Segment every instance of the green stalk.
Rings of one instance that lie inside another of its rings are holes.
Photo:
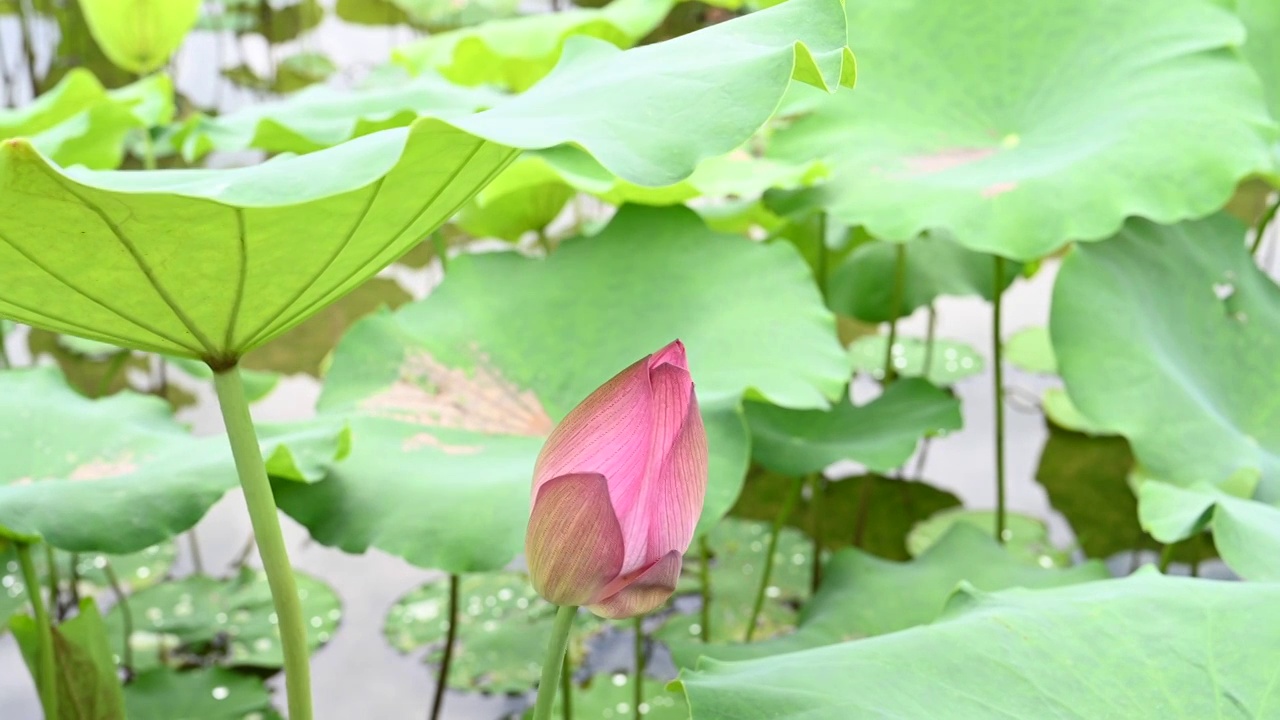
[[[994,258],[994,290],[992,334],[994,415],[995,423],[996,506],[996,540],[1001,544],[1005,543],[1004,533],[1006,525],[1005,447],[1001,327],[1002,323],[1002,298],[1004,267],[1004,258],[997,255]]]
[[[700,570],[700,590],[701,596],[700,621],[700,639],[704,644],[710,642],[710,627],[711,583],[710,572],[711,552],[706,533],[699,536],[699,542],[701,559]]]
[[[214,383],[262,562],[271,592],[281,636],[289,720],[312,720],[311,687],[306,630],[295,578],[289,559],[275,503],[238,368],[232,367],[214,373]]]
[[[802,479],[797,478],[794,483],[794,490],[789,493],[773,523],[770,537],[766,552],[761,582],[757,592],[745,634],[745,642],[752,642],[759,616],[762,610],[767,588],[769,584],[774,564],[774,559],[781,529],[800,495],[803,485]]]
[[[641,706],[643,702],[643,679],[645,667],[645,639],[643,627],[643,616],[637,616],[634,620],[635,637],[634,642],[635,670],[633,688],[633,714],[634,720],[642,720]]]
[[[133,631],[133,617],[127,596],[110,562],[106,561],[102,569],[115,597],[121,612],[123,635],[124,639],[122,649],[121,664],[127,675],[132,676],[134,664],[131,643]]]
[[[542,666],[541,681],[538,687],[538,693],[532,720],[551,720],[554,701],[567,649],[569,636],[577,610],[576,606],[560,606],[557,611],[554,628]]]
[[[48,603],[51,607],[51,615],[57,618],[60,623],[66,616],[61,599],[60,585],[54,550],[51,545],[44,543],[45,550],[49,589],[49,596]]]
[[[923,364],[923,377],[929,379],[931,374],[936,334],[937,314],[935,305],[931,302],[927,308],[928,312],[927,319],[927,328]]]
[[[458,622],[459,575],[450,573],[449,578],[448,629],[441,663],[438,674],[430,716],[431,720],[436,720],[440,717],[455,644]]]
[[[103,397],[107,395],[112,385],[129,359],[132,354],[128,351],[121,351],[112,356],[97,389],[97,397]]]
[[[816,593],[822,578],[821,554],[823,549],[824,539],[824,526],[822,521],[821,500],[824,493],[826,480],[821,472],[811,474],[810,518],[813,544],[812,548],[811,593]]]
[[[1159,561],[1159,571],[1163,574],[1168,574],[1168,570],[1173,558],[1174,550],[1177,543],[1169,543],[1164,545]]]
[[[1258,251],[1261,247],[1266,230],[1280,209],[1280,199],[1277,202],[1271,205],[1261,218],[1256,228],[1256,232],[1255,237],[1250,249],[1251,255],[1256,256]]]
[[[9,368],[13,366],[7,352],[6,339],[3,323],[0,321],[0,368]]]
[[[904,243],[897,243],[895,250],[895,269],[891,305],[891,316],[888,340],[886,348],[882,383],[887,384],[896,379],[896,372],[893,366],[893,349],[896,342],[898,318],[901,312],[905,291],[906,273],[906,248]]]
[[[44,601],[38,575],[31,557],[30,545],[25,543],[15,543],[25,585],[27,589],[27,596],[32,606],[37,632],[38,661],[37,672],[37,683],[42,707],[46,718],[54,719],[59,717],[57,706],[56,662],[51,620]]]
[[[561,674],[561,686],[560,690],[562,698],[562,720],[572,720],[572,674],[570,664],[570,660],[566,652],[563,662],[563,666]]]

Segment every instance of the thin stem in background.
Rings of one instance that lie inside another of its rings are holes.
[[[893,352],[897,337],[897,325],[903,302],[906,277],[906,246],[902,243],[897,243],[895,249],[895,266],[891,305],[891,316],[888,340],[886,347],[882,383],[886,384],[891,382],[895,379],[897,374],[893,366]]]
[[[711,577],[710,573],[711,551],[706,533],[699,536],[699,543],[701,560],[700,571],[700,589],[701,597],[700,620],[700,638],[703,643],[709,643],[710,638]]]
[[[573,606],[560,606],[557,611],[552,635],[549,642],[546,656],[542,665],[541,680],[538,687],[538,692],[532,720],[551,720],[552,710],[567,649],[569,636],[577,609]]]
[[[186,533],[188,541],[194,574],[200,575],[204,575],[204,566],[200,547],[197,535],[196,530],[194,527]]]
[[[15,5],[19,18],[23,55],[25,59],[27,72],[31,90],[31,101],[39,95],[38,81],[36,75],[37,70],[33,47],[32,46],[29,14],[26,9],[26,0],[16,0]]]
[[[112,356],[97,389],[97,397],[104,397],[109,393],[111,386],[118,376],[131,356],[130,351],[121,351]]]
[[[566,652],[563,662],[561,677],[562,720],[572,720],[572,671],[568,654]]]
[[[1159,560],[1159,571],[1163,574],[1168,574],[1169,567],[1171,564],[1176,543],[1169,543],[1164,545]]]
[[[1280,199],[1270,206],[1261,218],[1256,228],[1255,237],[1251,246],[1250,251],[1251,255],[1256,256],[1263,242],[1266,231],[1280,209]]]
[[[63,604],[55,555],[53,547],[45,542],[44,546],[45,550],[49,590],[49,597],[48,602],[51,607],[52,615],[61,623],[66,617],[68,608]]]
[[[828,266],[829,262],[828,251],[826,243],[827,217],[825,213],[820,213],[817,222],[818,245],[816,249],[816,257],[815,278],[820,294],[825,301],[827,294]]]
[[[787,497],[774,520],[769,541],[766,552],[761,581],[757,591],[745,633],[745,643],[752,641],[770,581],[774,563],[777,546],[781,530],[797,501],[803,489],[803,479],[797,477],[794,481],[794,487]]]
[[[931,303],[927,307],[927,326],[923,364],[923,377],[927,379],[931,378],[931,374],[934,352],[936,335],[937,315],[935,304]]]
[[[822,568],[821,557],[824,541],[824,524],[822,520],[821,505],[821,500],[825,490],[826,478],[822,473],[815,473],[810,476],[811,487],[810,508],[810,522],[812,529],[813,553],[811,573],[811,594],[816,593],[822,579]]]
[[[633,714],[634,720],[642,720],[642,714],[641,707],[644,699],[643,688],[643,680],[645,669],[645,636],[643,626],[643,616],[637,616],[634,620],[634,663],[635,667],[633,693]]]
[[[12,367],[12,363],[7,352],[6,337],[4,330],[3,322],[0,322],[0,367],[8,369]]]
[[[864,536],[868,518],[871,499],[871,491],[873,483],[872,476],[866,476],[862,478],[863,484],[859,491],[859,497],[852,542],[853,547],[861,549],[864,544]]]
[[[133,618],[127,595],[124,591],[111,563],[104,558],[103,572],[109,583],[121,612],[123,635],[121,666],[124,670],[127,677],[132,677],[134,664],[131,643],[134,625]]]
[[[431,240],[437,256],[441,265],[441,273],[447,275],[449,262],[448,251],[448,243],[442,231],[438,229],[431,235]]]
[[[1004,258],[997,255],[994,258],[994,293],[992,323],[993,386],[995,429],[996,511],[995,535],[998,543],[1005,543],[1006,510],[1004,413],[1002,350],[1002,292],[1004,284]]]
[[[233,367],[214,373],[214,384],[254,532],[275,608],[282,645],[289,716],[290,720],[312,720],[311,684],[306,629],[294,574],[289,559],[274,499],[238,369]]]
[[[442,709],[444,697],[447,686],[457,633],[458,615],[459,575],[450,573],[448,581],[448,626],[443,654],[437,677],[430,716],[430,720],[438,720]]]
[[[239,570],[247,564],[248,560],[256,546],[256,539],[252,531],[232,565],[233,569]]]
[[[79,589],[80,579],[79,570],[80,556],[76,553],[69,553],[69,579],[68,584],[69,594],[68,605],[71,607],[79,607],[80,601]]]
[[[38,663],[37,668],[37,681],[41,703],[46,718],[59,718],[57,707],[56,662],[51,620],[45,604],[38,576],[31,555],[30,545],[26,543],[16,543],[16,549],[27,594],[28,599],[32,606],[37,632]]]

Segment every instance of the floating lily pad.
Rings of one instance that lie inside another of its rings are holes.
[[[414,71],[435,70],[451,81],[466,86],[486,84],[501,85],[516,91],[526,90],[550,72],[564,51],[568,37],[577,36],[596,38],[620,47],[630,47],[657,26],[674,4],[674,0],[618,0],[601,9],[586,8],[493,21],[476,27],[436,34],[393,50],[393,60]]]
[[[1243,468],[1259,472],[1257,499],[1270,505],[1280,501],[1280,424],[1276,420],[1280,389],[1274,377],[1280,362],[1280,288],[1257,267],[1244,244],[1244,226],[1228,215],[1168,227],[1132,220],[1119,235],[1105,243],[1078,246],[1063,263],[1054,291],[1050,328],[1062,375],[1075,406],[1101,430],[1125,436],[1147,475],[1186,486],[1201,482],[1219,483]]]
[[[0,443],[0,536],[30,542],[42,539],[57,548],[77,552],[131,553],[149,547],[193,526],[222,495],[237,484],[237,475],[224,437],[193,438],[185,427],[175,421],[163,399],[126,392],[96,402],[85,398],[67,386],[55,369],[40,368],[0,373]],[[346,431],[340,422],[323,421],[288,426],[261,425],[262,446],[270,474],[295,480],[317,479],[346,446]]]
[[[788,160],[823,158],[832,166],[831,215],[888,240],[908,240],[927,230],[946,229],[962,247],[1032,261],[1076,240],[1101,240],[1115,233],[1128,215],[1166,223],[1206,215],[1224,205],[1242,178],[1272,168],[1270,147],[1275,131],[1253,71],[1231,51],[1246,39],[1240,22],[1228,12],[1200,0],[1140,3],[1105,0],[994,0],[975,5],[927,0],[847,2],[849,42],[869,72],[857,92],[836,97],[775,136],[769,153]]]
[[[351,456],[315,486],[275,483],[278,505],[309,529],[315,540],[356,553],[374,546],[422,566],[460,573],[500,569],[521,550],[534,460],[554,422],[615,373],[677,337],[684,342],[709,438],[710,479],[701,528],[710,528],[736,500],[746,468],[750,446],[738,402],[749,388],[781,406],[820,407],[841,391],[848,373],[830,319],[799,257],[789,245],[759,245],[743,238],[713,234],[688,209],[625,207],[598,236],[566,241],[545,260],[499,252],[454,258],[445,282],[425,300],[367,318],[353,326],[336,350],[319,404],[323,417],[350,417],[355,438]]]
[[[873,474],[846,478],[826,483],[819,498],[803,497],[789,517],[787,523],[802,530],[811,537],[821,533],[824,548],[835,550],[855,544],[875,556],[903,560],[909,558],[905,543],[907,535],[914,526],[939,511],[959,505],[959,500],[955,495],[923,482],[897,479]],[[788,493],[793,492],[795,479],[765,473],[749,479],[731,512],[734,516],[770,521],[776,516]]]
[[[281,717],[271,706],[270,692],[260,678],[216,667],[178,672],[166,669],[156,669],[138,674],[125,688],[124,694],[129,720],[276,720]]]
[[[634,717],[634,674],[619,672],[591,677],[585,685],[573,684],[572,717],[587,720],[621,720]],[[666,684],[646,678],[643,682],[643,701],[639,713],[647,720],[686,720],[690,717],[688,704],[683,694],[667,689]],[[552,712],[554,717],[563,717],[563,699],[558,693]],[[533,709],[529,709],[523,716],[525,720],[532,720]]]
[[[712,555],[710,570],[711,607],[710,620],[710,638],[712,642],[734,642],[743,640],[750,619],[754,601],[762,580],[772,524],[726,518],[707,535]],[[812,565],[812,542],[802,533],[790,527],[783,527],[780,533],[764,604],[753,635],[757,639],[769,638],[787,631],[794,625],[797,605],[808,595]],[[701,613],[672,615],[652,636],[671,645],[701,644]],[[694,595],[700,594],[701,556],[697,543],[684,558],[684,568],[676,593]]]
[[[984,357],[969,345],[959,342],[935,339],[932,354],[928,352],[926,340],[899,336],[895,341],[893,357],[894,371],[901,377],[925,377],[936,386],[949,386],[963,379],[981,374],[985,366]],[[858,338],[848,348],[854,371],[866,373],[876,378],[882,378],[888,337],[881,335],[869,335]],[[925,366],[928,357],[929,367],[926,375]]]
[[[215,663],[222,666],[272,669],[283,667],[283,654],[269,587],[262,571],[242,567],[239,576],[226,580],[197,575],[160,584],[133,594],[129,604],[134,626],[131,641],[135,670],[144,671],[161,666],[179,667]],[[303,615],[307,622],[308,645],[313,651],[329,641],[341,618],[341,603],[333,589],[321,581],[301,573],[295,573]],[[121,656],[123,631],[123,607],[115,606],[107,616],[108,632],[116,655]]]
[[[866,322],[884,322],[906,316],[944,296],[975,296],[990,300],[995,296],[994,257],[962,247],[944,233],[930,233],[903,243],[875,241],[861,245],[845,258],[832,272],[829,282],[828,303],[834,310]],[[898,248],[904,251],[905,270],[901,298],[894,297]],[[1004,269],[1001,293],[1016,279],[1021,267],[1014,265]]]
[[[66,587],[72,580],[71,563],[75,560],[76,593],[82,598],[99,597],[112,591],[106,572],[108,564],[125,592],[135,592],[153,585],[165,579],[176,557],[176,548],[172,542],[165,542],[136,553],[125,555],[105,555],[96,553],[72,554],[55,549],[54,556],[60,585]],[[0,628],[9,614],[27,602],[27,596],[19,562],[14,551],[0,549]],[[42,584],[46,586],[49,577],[45,552],[37,548],[32,551],[33,564]]]
[[[795,634],[746,645],[726,645],[689,649],[688,655],[675,648],[678,663],[691,668],[698,655],[720,659],[738,659],[776,655],[896,632],[935,621],[958,585],[963,582],[984,590],[997,590],[1014,587],[1043,588],[1074,584],[1108,577],[1104,565],[1094,562],[1068,569],[1049,569],[1034,567],[1009,553],[984,532],[966,524],[955,525],[927,551],[909,563],[890,562],[850,548],[834,554],[827,565],[819,591],[802,610]]]
[[[1047,327],[1036,326],[1019,330],[1006,339],[1002,351],[1004,359],[1011,364],[1028,372],[1047,375],[1054,375],[1058,373],[1057,364]]]
[[[557,608],[538,596],[523,573],[503,572],[462,576],[459,588],[459,624],[448,684],[451,688],[492,693],[522,693],[536,686],[540,678],[541,662],[552,633]],[[428,647],[426,660],[434,664],[441,660],[448,624],[448,581],[444,580],[423,586],[398,599],[385,620],[384,633],[389,643],[399,651],[407,653]],[[569,651],[572,667],[578,667],[584,657],[586,640],[605,626],[591,613],[579,612],[574,624]]]
[[[888,472],[900,466],[912,456],[921,438],[947,431],[959,430],[962,426],[959,399],[922,379],[907,378],[888,386],[879,397],[859,407],[847,399],[828,411],[791,410],[761,403],[747,403],[744,407],[753,438],[752,457],[763,466],[777,473],[797,477],[814,473],[840,460],[854,460],[877,472]]]
[[[1070,554],[1050,544],[1048,527],[1043,521],[1020,513],[1005,513],[1004,545],[1010,554],[1029,563],[1043,568],[1066,567],[1071,565]],[[915,526],[906,538],[907,551],[914,557],[918,557],[939,540],[954,525],[962,523],[976,527],[995,538],[996,516],[995,511],[955,508],[941,511]]]
[[[226,365],[298,324],[376,274],[448,219],[523,149],[576,143],[617,176],[636,184],[665,185],[684,179],[703,158],[723,154],[743,144],[772,114],[793,77],[830,90],[853,81],[853,62],[842,31],[838,0],[794,0],[783,5],[672,40],[623,53],[607,43],[576,38],[555,71],[532,90],[483,113],[448,120],[422,118],[407,128],[380,131],[325,150],[236,169],[137,172],[64,171],[52,165],[22,139],[0,143],[0,314],[49,330]],[[696,77],[699,84],[717,87],[690,116],[686,87],[664,81],[667,76]],[[647,109],[643,117],[628,111],[639,104]]]
[[[768,717],[783,720],[842,720],[853,717],[1043,718],[1047,712],[1062,718],[1120,717],[1136,720],[1162,720],[1216,717],[1265,717],[1274,698],[1274,666],[1267,661],[1280,639],[1280,623],[1270,614],[1256,611],[1280,603],[1280,585],[1166,577],[1152,571],[1129,577],[1047,590],[1018,590],[989,594],[965,586],[949,601],[947,613],[939,622],[874,639],[739,663],[705,661],[682,678],[695,717],[716,720],[745,717]]]

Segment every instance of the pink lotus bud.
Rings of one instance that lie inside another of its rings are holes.
[[[672,594],[704,502],[708,469],[707,441],[682,345],[678,340],[625,369],[586,398],[555,428],[541,451],[534,472],[532,511],[526,538],[527,561],[533,585],[544,598],[558,605],[588,606],[597,616],[623,618],[645,614],[662,605]]]

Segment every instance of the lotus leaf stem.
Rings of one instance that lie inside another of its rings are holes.
[[[32,557],[29,543],[15,543],[28,599],[32,606],[37,634],[38,663],[36,671],[38,690],[45,717],[51,719],[59,717],[57,706],[56,660],[51,619],[42,595],[42,590]]]
[[[802,478],[797,478],[794,483],[794,488],[788,495],[774,520],[763,566],[761,581],[756,594],[752,609],[746,629],[745,638],[746,643],[752,641],[770,581],[774,564],[774,560],[781,530],[802,492],[803,482]]]
[[[822,572],[821,555],[824,543],[824,524],[822,519],[821,500],[825,490],[826,479],[821,472],[811,474],[809,479],[811,484],[810,499],[810,522],[812,530],[812,542],[811,593],[816,593],[822,578]]]
[[[700,592],[701,596],[700,619],[700,639],[704,644],[710,642],[711,600],[711,578],[710,574],[711,552],[707,536],[705,533],[699,536],[700,558]]]
[[[560,606],[555,617],[554,626],[542,667],[541,678],[532,720],[551,720],[552,710],[564,663],[570,633],[577,610],[576,606]]]
[[[635,666],[633,693],[633,716],[635,720],[642,720],[643,688],[643,680],[645,668],[645,636],[643,626],[643,616],[637,616],[634,620],[634,644]]]
[[[104,557],[103,572],[114,594],[121,613],[123,637],[121,664],[127,674],[132,675],[134,665],[131,643],[134,627],[132,611],[126,594],[110,561]]]
[[[1005,544],[1006,512],[1005,451],[1002,352],[1001,332],[1002,322],[1002,292],[1004,285],[1005,259],[997,254],[994,258],[993,290],[992,341],[993,371],[993,393],[995,426],[994,449],[995,453],[996,501],[995,536],[998,543]]]
[[[44,543],[49,589],[49,598],[48,602],[51,607],[51,614],[60,622],[66,617],[61,599],[59,576],[53,546]]]
[[[937,318],[936,306],[933,303],[929,303],[927,311],[927,326],[922,371],[922,376],[927,379],[931,377],[931,372],[935,346]]]
[[[193,528],[186,533],[187,536],[193,569],[196,574],[204,574],[204,566],[202,558],[202,554],[195,528]]]
[[[289,720],[312,720],[312,711],[310,673],[306,629],[294,574],[289,559],[273,495],[238,368],[232,367],[214,373],[214,383],[262,562],[271,592],[282,643]]]
[[[456,641],[458,620],[459,575],[450,573],[448,581],[448,626],[442,658],[437,677],[430,716],[431,720],[437,720],[441,713]]]
[[[1275,203],[1271,204],[1259,221],[1256,230],[1254,239],[1250,249],[1251,255],[1256,256],[1263,242],[1266,231],[1280,209],[1280,198]]]
[[[562,713],[562,720],[572,720],[572,671],[568,654],[566,653],[563,662],[561,677]]]
[[[1164,545],[1160,556],[1158,568],[1162,574],[1167,574],[1173,559],[1174,551],[1176,543],[1171,542]]]
[[[906,279],[906,246],[902,243],[897,243],[895,249],[895,259],[894,282],[892,290],[891,313],[888,341],[886,347],[882,383],[887,384],[897,378],[893,363],[893,352],[897,339],[897,331],[898,319],[902,309]]]

